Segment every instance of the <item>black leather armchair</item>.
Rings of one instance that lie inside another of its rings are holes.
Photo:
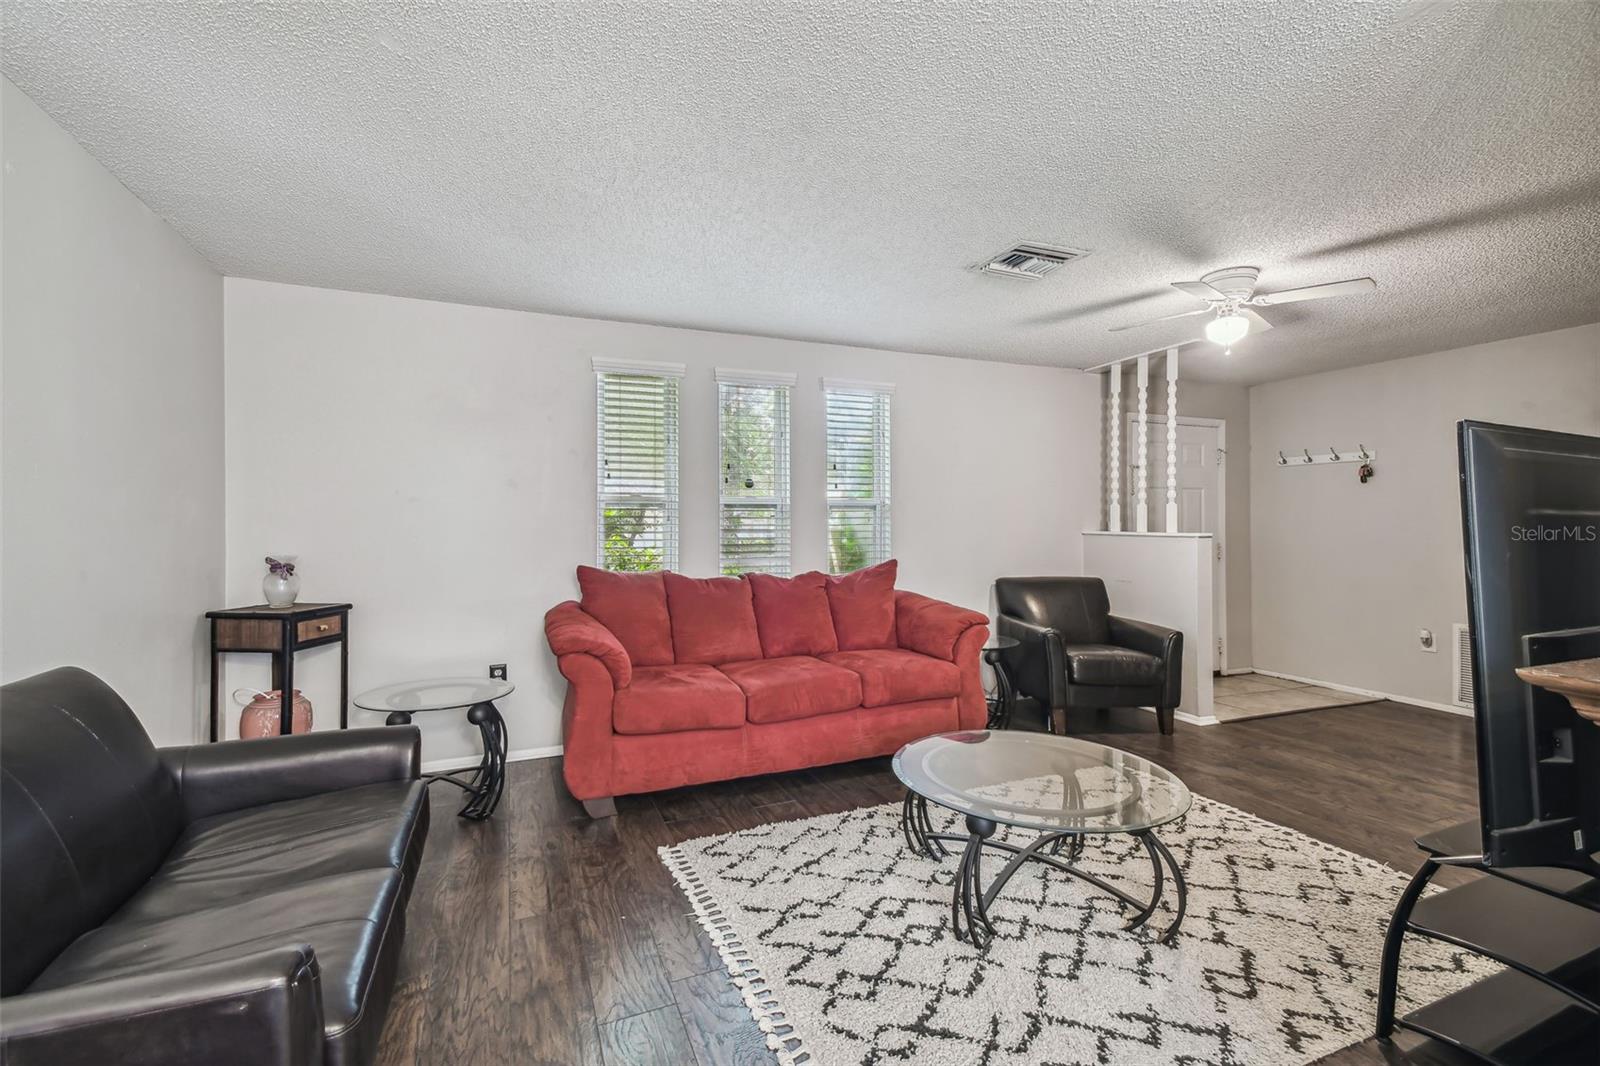
[[[1065,734],[1068,709],[1119,706],[1155,706],[1161,733],[1172,733],[1174,712],[1181,701],[1182,663],[1182,635],[1179,631],[1111,615],[1103,580],[1085,577],[1027,577],[996,580],[997,632],[1022,642],[1009,655],[1012,679],[1018,695],[1032,697],[1048,710],[1051,731]]]
[[[420,771],[420,736],[414,728],[364,729],[156,750],[128,706],[105,684],[82,670],[63,668],[0,687],[0,864],[0,1060],[7,1064],[244,1064],[254,1066],[370,1063],[376,1052],[395,979],[407,902],[426,839],[429,811]]]

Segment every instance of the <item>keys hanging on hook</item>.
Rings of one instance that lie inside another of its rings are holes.
[[[1369,461],[1365,461],[1358,467],[1358,477],[1361,484],[1365,484],[1374,476],[1375,472],[1372,465]]]

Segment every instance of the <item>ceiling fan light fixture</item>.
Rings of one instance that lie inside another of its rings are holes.
[[[1205,326],[1204,332],[1207,339],[1225,348],[1229,347],[1246,336],[1250,329],[1250,321],[1236,311],[1217,316]]]

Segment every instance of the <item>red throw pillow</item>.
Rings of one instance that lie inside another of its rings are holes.
[[[814,571],[787,578],[755,573],[745,575],[753,594],[755,615],[763,653],[769,658],[803,655],[819,655],[839,650],[828,599],[826,575]]]
[[[674,661],[671,624],[668,612],[665,587],[661,572],[629,573],[610,572],[587,566],[578,566],[577,577],[581,592],[581,606],[617,637],[635,666],[671,665]]]
[[[670,610],[672,641],[677,663],[713,664],[762,658],[750,585],[740,578],[722,577],[698,579],[667,572],[665,578],[667,601]]]
[[[826,589],[839,650],[858,650],[896,647],[894,586],[897,573],[897,560],[892,560],[844,575],[828,577]]]

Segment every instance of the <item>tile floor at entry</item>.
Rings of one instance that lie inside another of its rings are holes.
[[[1215,677],[1213,686],[1214,716],[1224,722],[1336,706],[1344,706],[1374,702],[1376,698],[1260,674],[1247,674]]]

